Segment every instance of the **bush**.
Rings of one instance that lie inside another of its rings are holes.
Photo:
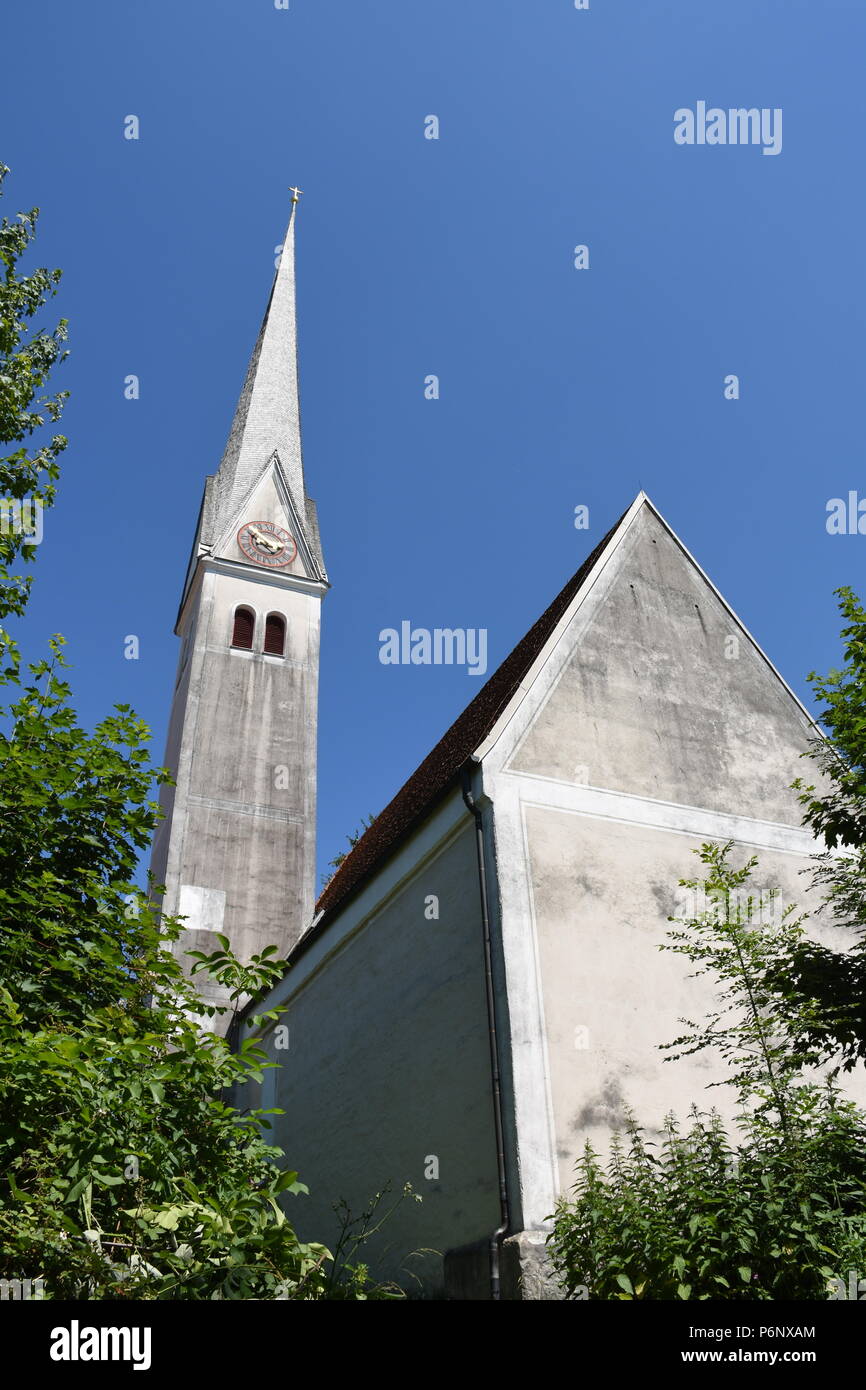
[[[728,861],[731,847],[705,844],[699,853],[708,871],[704,881],[682,881],[712,906],[670,932],[665,948],[686,956],[696,967],[695,974],[716,976],[720,1005],[700,1024],[681,1019],[688,1031],[664,1048],[672,1059],[712,1049],[727,1067],[727,1078],[711,1084],[733,1086],[739,1099],[738,1137],[730,1140],[716,1112],[702,1113],[693,1105],[689,1129],[683,1134],[674,1115],[667,1116],[658,1145],[630,1118],[625,1140],[616,1136],[606,1168],[588,1145],[580,1162],[573,1198],[558,1203],[548,1248],[567,1297],[610,1299],[822,1299],[836,1295],[851,1269],[866,1272],[866,1115],[842,1097],[832,1077],[821,1084],[803,1073],[817,1058],[812,1041],[813,1001],[805,997],[796,1007],[778,985],[779,965],[803,940],[803,923],[787,907],[774,927],[756,926],[746,885],[757,861],[734,870]]]

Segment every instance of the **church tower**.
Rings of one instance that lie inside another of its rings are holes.
[[[165,759],[177,785],[162,788],[163,819],[155,839],[151,866],[156,884],[165,884],[162,912],[187,918],[176,950],[215,951],[222,932],[243,961],[272,943],[285,955],[312,917],[315,893],[316,748],[320,605],[328,586],[321,551],[315,505],[306,495],[302,458],[297,365],[294,235],[298,190],[293,190],[292,214],[267,307],[219,468],[207,481],[175,628],[181,642]],[[216,990],[199,976],[208,1001],[223,1003]]]

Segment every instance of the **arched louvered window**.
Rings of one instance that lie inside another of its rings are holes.
[[[248,650],[252,649],[255,623],[254,613],[249,608],[239,607],[235,611],[231,646]]]
[[[283,657],[285,648],[285,637],[286,627],[285,620],[281,615],[272,613],[267,616],[265,627],[264,653]]]

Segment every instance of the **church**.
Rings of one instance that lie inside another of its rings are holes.
[[[284,978],[256,1008],[285,1010],[261,1041],[275,1063],[250,1103],[279,1108],[271,1134],[311,1193],[292,1199],[290,1218],[303,1239],[337,1240],[339,1199],[358,1217],[379,1192],[389,1216],[361,1254],[373,1273],[425,1298],[554,1299],[544,1246],[558,1197],[568,1192],[586,1141],[602,1154],[628,1110],[653,1134],[667,1113],[724,1101],[704,1053],[667,1064],[657,1047],[676,1036],[681,1016],[699,1017],[712,996],[679,957],[659,950],[678,905],[678,881],[700,873],[693,851],[706,841],[735,841],[737,863],[757,854],[756,888],[806,906],[810,839],[791,785],[815,728],[808,713],[646,494],[640,493],[365,833],[315,901],[317,684],[321,605],[329,588],[315,506],[306,493],[299,414],[294,249],[297,193],[278,268],[219,469],[206,482],[176,621],[180,647],[165,761],[173,773],[151,861],[166,912],[187,919],[179,949],[215,950],[221,932],[244,959],[272,943],[291,961]]]

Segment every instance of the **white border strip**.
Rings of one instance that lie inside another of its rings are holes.
[[[504,769],[500,776],[516,782],[521,804],[636,825],[686,835],[725,841],[732,840],[758,848],[809,857],[823,848],[806,829],[799,827],[659,800],[587,785],[580,785]]]

